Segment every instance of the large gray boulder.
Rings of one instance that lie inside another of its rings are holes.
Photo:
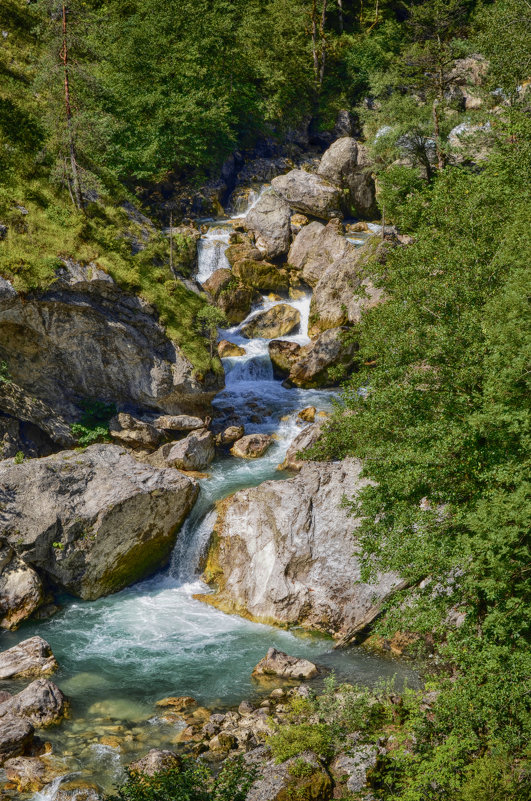
[[[375,218],[378,214],[376,199],[375,183],[370,168],[370,162],[366,148],[351,137],[342,137],[334,142],[323,155],[317,173],[321,176],[342,189],[347,193],[348,201],[348,212],[353,213],[360,217]]]
[[[354,261],[356,257],[356,247],[341,234],[333,221],[326,226],[315,221],[301,229],[289,250],[288,263],[301,271],[301,279],[314,288],[327,269],[331,265],[339,260],[343,262]]]
[[[58,665],[50,646],[41,636],[34,636],[5,651],[0,653],[0,680],[48,675],[57,669]]]
[[[325,331],[307,345],[302,347],[286,381],[290,385],[302,388],[332,387],[338,384],[344,372],[352,366],[357,352],[357,345],[346,327],[337,327]],[[336,368],[342,368],[342,372],[338,373]]]
[[[215,455],[214,435],[206,429],[191,432],[185,439],[184,439],[171,446],[166,454],[165,459],[167,465],[178,469],[190,471],[200,471],[206,469],[214,459]]]
[[[375,613],[379,601],[388,595],[398,583],[398,578],[391,574],[381,575],[373,584],[357,583],[361,578],[360,562],[355,553],[355,534],[361,519],[352,516],[342,505],[343,496],[352,497],[368,482],[361,478],[362,465],[358,460],[348,459],[338,463],[306,463],[296,477],[283,481],[268,481],[256,487],[239,491],[221,504],[208,564],[210,571],[207,577],[215,581],[219,592],[206,598],[223,610],[242,612],[257,620],[287,624],[296,624],[325,631],[337,637],[346,636],[362,622]]]
[[[0,541],[0,628],[9,629],[15,629],[26,619],[30,617],[41,605],[44,599],[44,589],[40,578],[36,571],[19,558],[12,547],[4,541]]]
[[[375,285],[371,277],[374,262],[384,262],[389,244],[372,239],[361,247],[349,252],[342,258],[337,259],[327,267],[315,286],[310,307],[310,317],[309,334],[313,337],[325,330],[348,324],[352,325],[360,322],[362,313],[384,301],[384,291]]]
[[[290,223],[291,211],[288,203],[274,191],[265,192],[252,210],[247,215],[244,222],[245,229],[254,233],[256,247],[263,253],[266,258],[276,258],[285,254],[289,249],[291,234],[291,227]]]
[[[68,451],[41,459],[29,460],[19,465],[10,459],[0,463],[0,528],[2,535],[24,563],[44,574],[56,585],[81,598],[94,599],[117,591],[157,570],[168,561],[180,526],[193,505],[198,493],[197,482],[175,470],[154,468],[135,460],[128,451],[118,446],[101,444],[88,447],[84,452]]]
[[[204,411],[223,384],[222,376],[208,370],[200,380],[194,366],[179,347],[168,336],[153,307],[138,296],[124,292],[110,276],[94,264],[82,265],[68,259],[58,270],[54,281],[46,290],[23,297],[5,280],[0,288],[0,360],[6,361],[12,381],[33,398],[49,406],[60,418],[70,422],[78,418],[78,399],[96,398],[115,403],[119,406],[173,413]],[[50,427],[57,428],[44,409],[40,409],[41,419]]]
[[[369,744],[356,746],[351,749],[349,753],[341,753],[335,758],[330,767],[330,771],[336,781],[346,785],[346,789],[351,793],[359,793],[367,783],[367,775],[369,770],[375,767],[377,761],[378,751],[377,747]]]
[[[46,679],[37,679],[19,693],[0,704],[0,720],[5,717],[21,717],[29,721],[35,727],[45,727],[60,722],[64,717],[68,708],[68,702],[59,688],[52,682]]]
[[[308,660],[292,656],[278,650],[272,647],[268,651],[266,655],[253,669],[252,676],[256,678],[275,676],[286,679],[310,679],[314,677],[318,674],[318,669],[315,664]]]
[[[301,170],[293,170],[288,173],[274,178],[272,184],[275,191],[295,210],[305,214],[322,219],[330,219],[334,217],[342,218],[342,203],[341,190],[325,178],[321,176]]]

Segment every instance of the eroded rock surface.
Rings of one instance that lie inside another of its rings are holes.
[[[92,445],[83,452],[70,451],[18,465],[9,460],[0,463],[0,527],[2,534],[23,562],[46,574],[53,583],[84,599],[94,599],[117,591],[162,567],[169,558],[179,528],[195,501],[198,491],[196,482],[174,470],[159,470],[138,462],[124,449],[115,445]]]
[[[58,687],[52,682],[46,679],[37,679],[16,695],[0,704],[0,719],[7,717],[20,717],[26,719],[35,727],[45,727],[61,721],[64,717],[68,707],[66,698]]]
[[[146,756],[132,763],[129,767],[131,771],[151,776],[155,774],[168,772],[171,770],[178,769],[181,765],[181,761],[177,755],[172,751],[168,750],[151,749]]]
[[[291,333],[295,333],[300,324],[300,312],[292,306],[288,304],[277,304],[269,309],[258,313],[253,317],[241,329],[241,334],[247,338],[251,339],[257,337],[268,339],[281,336],[285,336]]]
[[[267,676],[274,676],[287,679],[309,679],[314,677],[318,674],[318,670],[315,664],[308,660],[291,656],[272,647],[268,651],[266,655],[253,669],[252,676],[256,678]]]
[[[371,219],[378,216],[375,185],[370,168],[370,162],[366,148],[351,137],[341,137],[334,142],[323,155],[318,170],[318,175],[322,176],[348,193],[349,212]]]
[[[302,430],[295,438],[288,448],[284,462],[280,465],[280,469],[291,470],[298,472],[306,463],[304,460],[297,458],[297,454],[302,452],[313,446],[318,440],[320,436],[322,427],[322,423],[313,423]]]
[[[307,345],[301,348],[289,373],[288,382],[292,385],[303,388],[330,387],[338,384],[341,379],[341,374],[337,375],[331,368],[341,368],[346,369],[352,365],[357,351],[357,347],[347,329],[339,327],[330,329],[325,331]]]
[[[138,296],[128,294],[118,287],[110,276],[93,264],[82,265],[68,259],[57,273],[57,278],[47,290],[27,296],[19,295],[4,278],[0,286],[0,359],[6,360],[12,380],[34,398],[43,402],[69,422],[78,417],[78,399],[96,398],[132,408],[157,410],[169,413],[189,412],[205,408],[222,384],[222,376],[210,372],[199,381],[193,365],[176,344],[169,339],[153,308]]]
[[[343,236],[333,222],[325,226],[321,222],[314,221],[302,229],[295,239],[289,251],[288,260],[290,264],[301,270],[301,276],[305,282],[314,288],[330,265],[339,260],[350,261],[355,261],[356,247]]]
[[[290,244],[291,230],[290,222],[291,212],[289,204],[273,190],[263,194],[252,210],[248,213],[245,219],[245,228],[254,233],[257,248],[263,252],[266,258],[275,258],[287,253]]]
[[[17,757],[25,753],[30,747],[34,737],[34,727],[28,719],[14,715],[5,714],[0,719],[0,765],[10,758]],[[0,709],[4,705],[0,703]]]
[[[193,432],[184,439],[171,446],[165,455],[165,461],[168,466],[183,470],[192,471],[200,471],[206,469],[211,463],[215,457],[214,436],[210,431],[204,429],[202,430]]]
[[[321,176],[298,169],[272,179],[272,186],[277,193],[282,196],[289,206],[297,211],[322,219],[327,219],[343,216],[341,208],[341,193],[340,189]]]
[[[0,680],[48,675],[59,667],[48,643],[39,636],[34,636],[5,651],[0,654]]]
[[[207,577],[214,580],[219,588],[217,595],[207,597],[208,601],[226,610],[245,612],[255,619],[302,625],[342,636],[353,630],[398,583],[398,578],[392,574],[382,575],[375,584],[356,584],[360,577],[360,563],[354,553],[356,542],[353,535],[360,522],[340,504],[344,495],[351,497],[367,483],[361,477],[361,463],[353,458],[339,463],[306,463],[297,477],[284,481],[268,481],[257,487],[239,491],[222,503],[207,569]]]
[[[15,629],[26,619],[30,617],[41,605],[44,599],[44,589],[40,578],[36,571],[19,558],[12,547],[4,541],[0,546],[0,627],[6,629]]]
[[[265,434],[256,433],[247,435],[235,441],[230,451],[233,456],[249,459],[253,459],[261,457],[265,453],[272,443],[272,436]]]

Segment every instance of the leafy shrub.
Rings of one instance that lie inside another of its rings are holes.
[[[0,363],[0,382],[9,383],[11,382],[11,378],[7,362],[5,360]]]
[[[307,723],[291,724],[281,727],[267,739],[277,764],[307,751],[311,751],[325,758],[331,757],[333,750],[333,735],[330,726],[325,723],[314,724]]]
[[[80,403],[83,413],[79,423],[71,424],[71,432],[76,438],[81,447],[86,447],[94,443],[108,441],[109,439],[109,421],[116,413],[116,408],[114,404],[108,404],[101,401],[93,400],[87,400]]]
[[[22,464],[25,458],[23,451],[19,451],[15,454],[14,459],[14,463],[16,464]]]
[[[256,771],[247,767],[241,758],[225,761],[218,775],[214,779],[205,765],[189,759],[184,761],[182,768],[150,776],[129,772],[127,781],[117,789],[116,794],[107,796],[105,801],[244,801],[256,775]]]

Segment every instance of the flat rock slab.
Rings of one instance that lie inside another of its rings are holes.
[[[47,675],[53,672],[58,668],[58,664],[48,643],[39,636],[35,636],[5,651],[0,654],[0,679],[22,678]]]
[[[308,660],[291,656],[274,648],[270,648],[264,658],[257,664],[251,675],[256,678],[267,676],[274,676],[286,679],[310,679],[314,677],[318,674],[318,669],[316,665]]]

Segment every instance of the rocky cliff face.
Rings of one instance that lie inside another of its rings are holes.
[[[306,463],[298,476],[282,482],[268,481],[257,487],[239,491],[221,504],[207,568],[207,578],[216,582],[219,588],[217,594],[202,598],[225,610],[239,612],[258,620],[282,624],[298,624],[327,632],[337,637],[345,637],[377,612],[379,602],[400,583],[396,575],[382,575],[375,584],[357,584],[360,578],[360,565],[355,552],[356,542],[353,535],[360,522],[341,507],[343,495],[351,496],[366,483],[361,477],[361,464],[358,460],[348,459],[340,463]]]
[[[176,344],[171,341],[158,321],[154,308],[137,296],[127,294],[118,287],[111,277],[94,265],[83,266],[69,260],[58,272],[56,280],[47,290],[27,296],[19,295],[9,282],[0,277],[0,361],[5,362],[11,380],[33,398],[46,404],[68,421],[77,417],[79,400],[93,398],[115,403],[118,407],[174,413],[204,411],[214,394],[221,388],[222,380],[213,374],[198,378],[193,366]]]

